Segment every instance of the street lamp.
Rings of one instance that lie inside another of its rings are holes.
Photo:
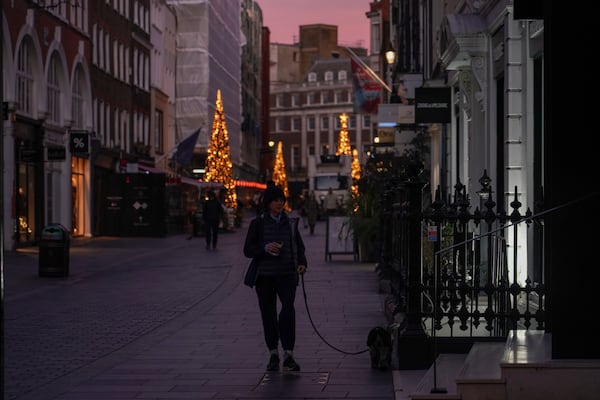
[[[392,80],[393,66],[396,60],[396,52],[394,49],[390,49],[385,52],[385,56],[388,66],[388,84],[390,88],[390,91],[389,100],[391,100],[393,92],[393,82]],[[388,101],[388,103],[390,102],[392,101]]]

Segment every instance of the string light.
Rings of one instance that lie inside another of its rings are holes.
[[[210,143],[206,162],[204,180],[210,182],[222,183],[225,190],[224,202],[227,207],[235,209],[237,206],[236,186],[233,177],[233,165],[231,159],[228,135],[220,88],[217,92],[217,96]]]
[[[287,199],[289,199],[287,176],[285,170],[285,165],[283,156],[282,143],[280,140],[278,143],[276,155],[274,163],[273,170],[272,179],[276,186],[282,188]],[[291,211],[290,201],[287,201],[285,204],[286,211]]]
[[[348,114],[343,113],[339,117],[341,127],[338,146],[337,150],[336,155],[351,155],[351,149],[348,132],[348,123],[347,125],[348,118]]]
[[[351,193],[353,198],[357,198],[359,196],[358,183],[361,177],[361,170],[360,163],[358,155],[358,151],[355,147],[352,151],[351,175],[352,181]]]

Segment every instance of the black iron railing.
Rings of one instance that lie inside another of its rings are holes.
[[[445,200],[438,188],[434,201],[422,210],[422,184],[415,180],[406,180],[389,189],[383,199],[384,207],[383,236],[392,239],[383,241],[381,261],[389,267],[394,295],[398,297],[397,311],[405,315],[409,325],[419,323],[426,334],[441,337],[505,337],[511,329],[545,329],[545,287],[542,274],[535,274],[543,280],[532,281],[527,265],[527,247],[521,244],[531,223],[540,223],[529,210],[523,211],[516,187],[509,211],[497,210],[490,185],[491,181],[484,171],[479,192],[482,209],[477,206],[474,211],[464,185],[457,183],[454,194]]]

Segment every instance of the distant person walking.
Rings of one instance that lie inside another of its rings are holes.
[[[305,207],[307,216],[307,220],[309,227],[310,231],[310,235],[314,235],[314,230],[318,214],[319,205],[316,199],[315,195],[313,190],[307,198],[305,203]]]
[[[218,238],[219,225],[223,215],[223,208],[216,196],[215,192],[211,190],[208,193],[208,198],[203,205],[203,220],[205,224],[206,244],[206,251],[211,249],[216,250]]]
[[[279,341],[284,351],[283,366],[288,371],[300,371],[300,367],[293,357],[296,336],[295,301],[296,290],[299,282],[299,274],[306,272],[307,264],[304,244],[298,228],[298,218],[291,218],[284,210],[286,198],[282,189],[276,186],[268,186],[265,191],[263,197],[264,212],[251,221],[244,244],[244,255],[252,260],[251,265],[256,266],[256,273],[244,281],[250,287],[255,286],[261,315],[265,342],[270,353],[267,371],[280,371]],[[277,311],[277,297],[281,304],[279,315]]]
[[[333,193],[332,188],[329,188],[328,192],[323,200],[323,206],[328,216],[335,215],[337,211],[337,207],[338,207],[336,195]]]

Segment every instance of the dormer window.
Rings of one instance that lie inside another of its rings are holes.
[[[334,80],[333,79],[333,72],[331,71],[326,71],[324,77],[326,82]]]
[[[317,81],[317,74],[314,72],[310,72],[308,75],[308,81],[309,83],[313,83]]]
[[[339,81],[343,81],[347,80],[347,71],[343,70],[338,72],[338,79]]]

